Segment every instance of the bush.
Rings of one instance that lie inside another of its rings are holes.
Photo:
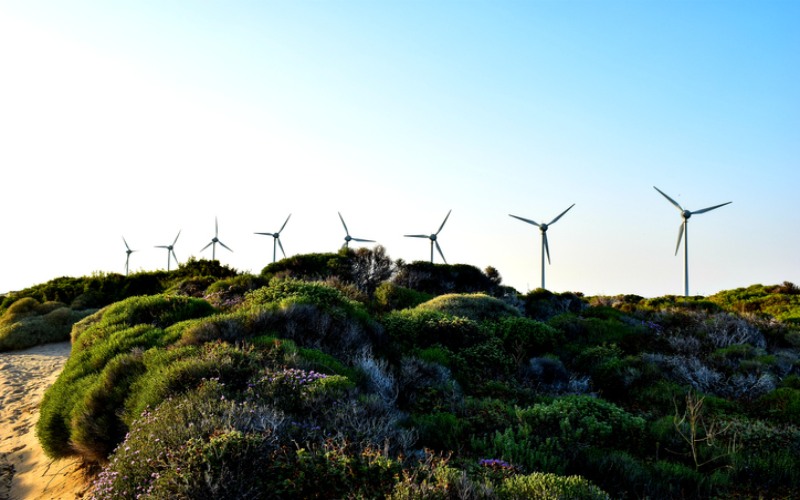
[[[568,292],[557,294],[544,289],[539,288],[531,291],[523,297],[526,316],[535,320],[545,321],[555,316],[568,313],[577,314],[588,306],[582,295]]]
[[[504,317],[495,323],[486,323],[485,327],[492,329],[494,334],[502,340],[505,350],[510,353],[518,365],[533,356],[551,352],[564,341],[564,334],[544,323],[526,318],[516,317]]]
[[[629,414],[613,404],[586,396],[566,396],[547,403],[537,404],[527,408],[517,408],[515,414],[516,424],[488,438],[476,438],[472,443],[476,450],[486,456],[498,457],[529,470],[536,470],[564,474],[570,466],[579,464],[581,451],[590,448],[600,448],[630,450],[640,450],[644,433],[644,419]]]
[[[18,350],[47,343],[66,341],[70,339],[70,330],[75,323],[95,311],[89,310],[75,311],[58,302],[46,302],[42,305],[35,299],[27,297],[14,302],[0,317],[0,351]]]
[[[473,294],[451,294],[441,295],[416,307],[417,311],[439,311],[451,316],[468,318],[478,322],[486,320],[498,320],[509,316],[516,317],[520,316],[520,312],[515,308],[498,299],[484,294],[477,293]]]
[[[103,395],[104,387],[123,381],[122,387],[132,382],[111,363],[118,356],[125,356],[136,350],[146,350],[155,346],[164,346],[164,331],[156,325],[166,326],[173,322],[209,314],[212,309],[205,301],[182,297],[153,296],[130,298],[107,307],[88,318],[75,327],[72,353],[59,377],[45,394],[41,406],[40,418],[37,424],[37,434],[46,453],[52,457],[61,457],[77,452],[72,444],[75,432],[84,432],[87,437],[94,432],[83,427],[93,425],[90,418],[77,418],[81,415],[111,415],[104,421],[112,426],[107,437],[113,441],[117,433],[116,412],[122,410],[120,398],[128,395],[113,391]],[[90,454],[86,460],[97,460],[97,454],[93,450],[116,443],[106,442],[89,446]]]
[[[505,479],[494,489],[499,499],[509,499],[520,500],[524,499],[603,500],[610,499],[609,495],[599,488],[580,476],[560,476],[553,474],[539,473],[535,472],[527,475],[515,475]]]
[[[411,308],[415,307],[433,298],[433,295],[424,293],[408,288],[403,287],[390,282],[384,282],[376,288],[374,296],[377,309],[382,312]]]
[[[416,261],[412,263],[399,265],[397,272],[392,279],[392,283],[407,288],[434,295],[439,295],[453,293],[471,293],[482,292],[494,295],[498,288],[495,280],[476,267],[463,264],[452,265],[444,264],[435,264],[423,261]]]

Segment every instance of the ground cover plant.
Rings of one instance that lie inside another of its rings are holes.
[[[234,274],[207,281],[203,272],[182,277],[157,293],[123,298],[87,315],[72,327],[73,353],[59,379],[46,393],[36,433],[50,456],[75,456],[100,468],[92,494],[100,498],[790,498],[800,486],[800,369],[793,285],[758,286],[708,297],[587,297],[536,290],[523,295],[502,286],[498,272],[460,266],[392,263],[384,252],[344,250],[340,253],[300,256],[266,268],[260,276]],[[3,311],[15,315],[60,308],[30,298]]]

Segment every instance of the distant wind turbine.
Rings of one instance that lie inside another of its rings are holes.
[[[211,242],[201,249],[200,252],[204,251],[206,249],[210,246],[212,247],[212,260],[216,260],[215,255],[215,247],[218,242],[222,246],[232,252],[232,249],[231,249],[218,239],[218,222],[215,216],[215,235],[212,239]]]
[[[444,256],[437,240],[438,235],[441,231],[447,221],[452,210],[450,210],[439,228],[435,233],[428,235],[419,234],[417,235],[405,235],[405,237],[426,238],[430,239],[431,243],[431,263],[435,262],[434,261],[434,244],[436,249],[440,255],[445,264],[448,264]]]
[[[541,288],[545,290],[545,254],[549,265],[550,263],[549,246],[548,244],[547,233],[548,228],[556,222],[573,207],[576,205],[574,203],[549,223],[538,223],[532,220],[510,214],[509,216],[533,225],[539,227],[541,234],[542,245],[541,254]]]
[[[685,296],[689,297],[689,284],[688,261],[688,221],[691,216],[704,213],[726,205],[733,202],[728,202],[695,211],[684,210],[677,202],[655,186],[653,186],[656,190],[675,206],[681,213],[683,221],[679,229],[679,233],[675,253],[677,255],[682,239],[684,240],[684,288]]]
[[[286,255],[284,249],[280,240],[280,234],[283,230],[288,222],[291,215],[290,213],[289,215],[284,223],[281,227],[280,230],[274,233],[260,232],[253,233],[255,234],[272,236],[274,238],[273,251],[273,262],[277,261],[276,260],[276,250],[279,245],[285,259]]]
[[[124,243],[126,247],[126,262],[125,267],[126,277],[129,273],[129,261],[131,253],[135,252],[137,250],[132,250],[127,243],[127,242],[123,236],[122,238]]]
[[[349,241],[364,242],[375,242],[375,240],[361,239],[350,236],[349,231],[343,218],[340,212],[337,212],[346,232],[345,239],[344,237],[345,242],[343,246],[349,248]]]
[[[174,251],[174,247],[181,233],[180,229],[175,239],[171,245],[156,246],[156,248],[163,248],[167,249],[168,256],[168,260],[167,271],[171,270],[170,269],[170,264],[171,258],[174,258],[176,264],[179,264],[177,257]]]

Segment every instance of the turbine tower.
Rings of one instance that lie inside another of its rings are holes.
[[[286,255],[284,249],[280,240],[280,234],[283,230],[288,222],[291,215],[290,213],[286,220],[278,232],[273,233],[261,232],[257,232],[253,234],[255,234],[272,236],[274,238],[273,249],[273,264],[276,260],[276,250],[279,245],[285,259]]]
[[[127,242],[123,236],[122,238],[124,243],[126,247],[126,257],[125,272],[127,277],[129,273],[129,261],[131,253],[135,252],[137,250],[132,250],[127,243]]]
[[[179,264],[177,257],[174,251],[174,247],[181,232],[180,229],[175,239],[171,245],[156,246],[156,248],[163,248],[167,249],[168,259],[167,271],[171,270],[170,269],[170,264],[171,258],[174,258],[176,264]]]
[[[574,203],[549,223],[538,223],[532,220],[510,214],[509,216],[533,225],[540,228],[542,245],[541,254],[541,288],[545,290],[545,254],[549,265],[550,263],[549,246],[548,244],[547,233],[548,228],[556,222],[573,207],[576,205]]]
[[[364,242],[375,242],[375,240],[361,239],[350,236],[349,231],[342,216],[340,212],[337,212],[341,221],[346,232],[346,235],[344,239],[345,243],[344,242],[343,247],[349,248],[349,241]]]
[[[733,202],[728,202],[695,211],[684,210],[677,202],[655,186],[652,186],[680,211],[683,221],[679,229],[679,233],[675,253],[677,255],[682,239],[684,240],[684,289],[685,297],[689,297],[689,283],[688,260],[688,221],[691,216],[704,213],[726,205]]]
[[[232,249],[231,249],[218,239],[218,222],[215,216],[215,235],[212,239],[211,242],[201,249],[200,252],[204,251],[206,249],[210,246],[212,247],[212,260],[216,260],[215,255],[215,249],[217,242],[223,247],[227,249],[232,252]]]
[[[405,237],[426,238],[430,239],[431,245],[431,263],[434,263],[434,244],[441,257],[445,264],[448,264],[444,256],[437,240],[438,235],[441,231],[447,221],[452,210],[450,210],[439,228],[435,233],[428,235],[419,234],[417,235],[405,235]]]

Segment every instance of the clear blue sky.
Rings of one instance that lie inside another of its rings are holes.
[[[435,232],[449,209],[454,210],[439,239],[448,262],[498,267],[506,283],[524,292],[539,285],[540,239],[538,229],[509,217],[509,213],[546,223],[573,203],[575,207],[548,231],[552,263],[547,269],[548,289],[596,294],[634,293],[650,296],[682,292],[683,261],[673,253],[681,220],[678,211],[651,187],[656,185],[691,211],[733,200],[732,204],[690,219],[691,293],[704,294],[751,284],[800,280],[800,1],[417,1],[143,2],[0,0],[0,203],[4,212],[0,251],[0,291],[15,290],[54,278],[125,270],[123,235],[136,251],[131,257],[132,270],[166,268],[166,245],[181,231],[175,250],[181,262],[200,252],[213,236],[215,215],[219,218],[221,240],[235,251],[216,249],[219,260],[240,270],[259,272],[272,258],[272,238],[252,234],[275,231],[293,213],[281,239],[288,254],[335,251],[345,236],[336,212],[341,210],[353,236],[378,240],[394,259],[428,260],[429,242],[402,235]]]

